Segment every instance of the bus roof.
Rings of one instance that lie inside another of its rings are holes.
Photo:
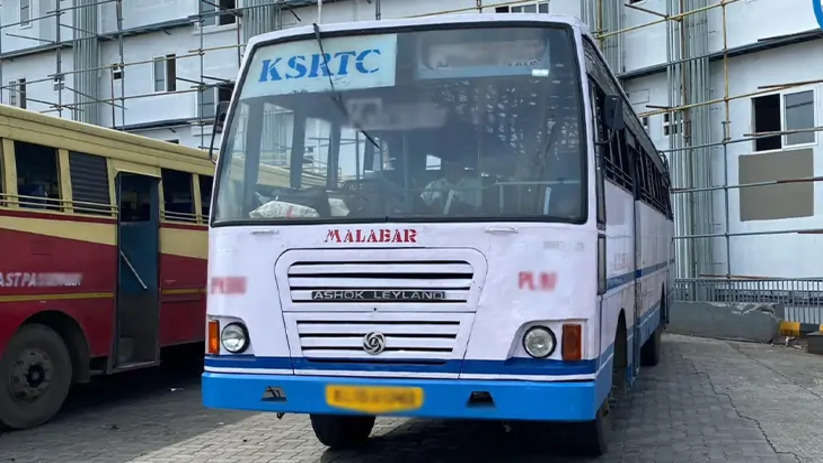
[[[179,161],[201,165],[211,165],[206,151],[99,126],[86,123],[68,120],[6,105],[0,104],[0,138],[22,139],[15,135],[14,131],[29,131],[33,123],[35,127],[43,127],[45,133],[55,134],[55,130],[64,134],[77,134],[77,138],[93,138],[99,141],[130,145],[131,147],[152,152],[152,155],[162,157],[170,160]],[[64,147],[58,144],[58,148]]]
[[[321,33],[353,31],[364,32],[375,29],[432,25],[462,24],[469,23],[488,23],[493,22],[510,23],[514,22],[564,24],[579,30],[584,34],[588,34],[588,26],[575,17],[540,13],[508,13],[504,15],[497,13],[486,13],[482,14],[436,15],[409,18],[361,21],[320,24]],[[253,47],[262,42],[314,34],[313,26],[302,26],[263,34],[253,37],[249,42],[249,47]]]

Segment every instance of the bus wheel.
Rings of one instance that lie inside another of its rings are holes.
[[[655,366],[659,363],[661,355],[662,327],[659,325],[655,331],[644,344],[641,349],[641,366]]]
[[[574,444],[574,451],[582,455],[595,457],[599,457],[607,452],[609,435],[610,435],[611,424],[609,419],[610,407],[609,402],[607,399],[601,406],[597,413],[596,420],[579,423],[573,428],[575,436],[571,439]]]
[[[325,415],[311,414],[310,417],[312,427],[318,440],[325,445],[333,449],[351,448],[364,445],[368,439],[375,422],[375,416],[339,415]]]
[[[0,362],[0,426],[15,429],[24,429],[44,423],[55,415],[61,407],[68,393],[72,377],[72,367],[69,352],[61,337],[49,327],[38,324],[25,325],[12,337]]]

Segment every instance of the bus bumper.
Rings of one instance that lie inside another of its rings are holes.
[[[540,381],[513,381],[434,379],[398,379],[217,373],[205,372],[202,378],[203,402],[207,407],[293,413],[340,414],[357,413],[327,405],[326,390],[327,385],[417,387],[423,388],[423,402],[421,408],[385,414],[389,416],[556,421],[586,421],[594,419],[597,410],[605,399],[611,386],[611,375],[601,371],[595,380],[558,382]],[[472,392],[489,392],[492,403],[470,404]]]

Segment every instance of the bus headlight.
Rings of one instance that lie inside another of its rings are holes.
[[[248,333],[245,327],[240,323],[235,322],[229,324],[224,327],[221,333],[221,343],[225,349],[232,353],[241,353],[247,349],[249,341]]]
[[[523,338],[523,344],[524,348],[529,355],[536,358],[545,358],[552,354],[556,346],[556,341],[554,333],[548,328],[541,326],[536,326],[529,329],[525,334]]]

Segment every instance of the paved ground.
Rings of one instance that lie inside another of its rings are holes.
[[[356,461],[588,461],[571,455],[562,445],[563,437],[559,430],[533,426],[506,428],[499,424],[393,419],[378,419],[370,446],[357,452],[330,452],[316,442],[306,417],[289,415],[278,421],[273,415],[211,410],[201,407],[197,371],[168,368],[103,379],[73,391],[66,409],[54,421],[37,429],[0,435],[0,462],[161,462],[214,461],[230,462],[301,461],[341,462]],[[598,461],[647,462],[823,462],[823,358],[785,347],[728,342],[671,335],[664,337],[664,360],[660,366],[645,370],[629,395],[616,410],[610,452]]]

